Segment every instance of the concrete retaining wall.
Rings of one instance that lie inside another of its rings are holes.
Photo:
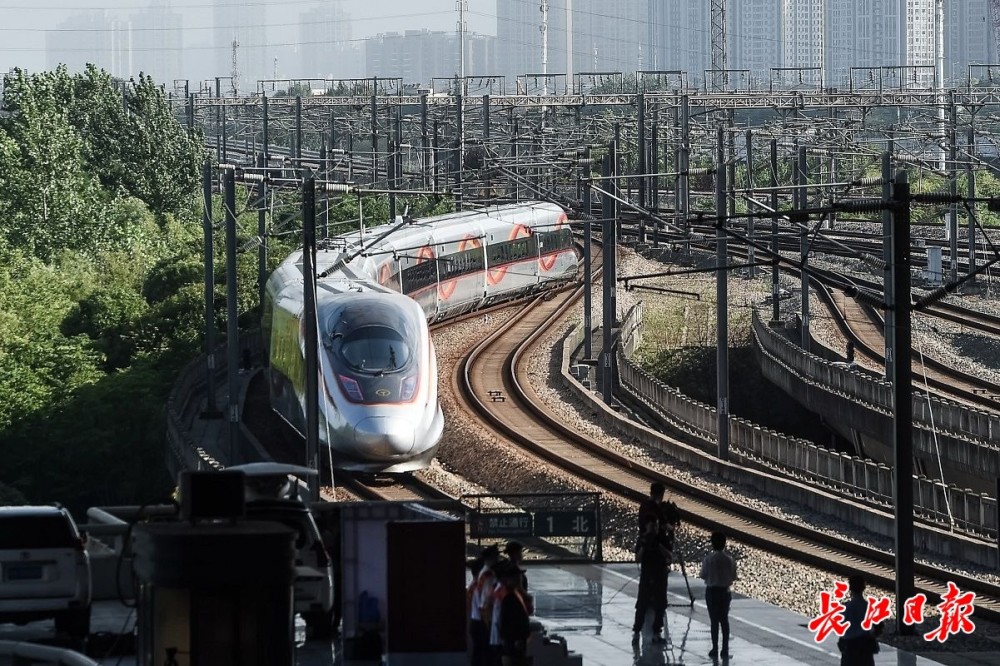
[[[730,446],[734,461],[760,469],[770,470],[823,488],[842,497],[884,509],[892,508],[894,477],[892,469],[884,464],[834,451],[805,440],[787,436],[733,416],[730,420]],[[717,444],[718,422],[716,408],[694,400],[657,380],[633,363],[625,354],[619,353],[617,361],[620,384],[632,397],[666,419],[671,426],[697,438],[694,446],[708,455],[714,455]],[[955,528],[971,535],[997,538],[997,503],[995,498],[919,476],[913,476],[915,511],[921,518],[940,523],[944,529],[950,529],[947,506],[949,502]],[[642,308],[635,308],[626,315],[622,325],[623,331],[641,328]],[[841,387],[854,380],[841,378]]]
[[[842,368],[803,350],[763,322],[755,310],[753,318],[753,334],[765,376],[793,395],[804,398],[809,407],[835,421],[839,417],[856,429],[882,441],[891,441],[891,415],[892,395],[891,384],[863,372]],[[1000,472],[1000,415],[987,413],[933,396],[913,396],[913,454],[936,468],[939,448],[943,464],[965,483],[976,486],[985,478],[991,486]]]
[[[201,354],[184,368],[173,385],[167,401],[167,468],[174,477],[181,470],[223,469],[227,463],[221,459],[223,450],[212,452],[205,449],[191,434],[196,431],[195,425],[207,402],[207,354]],[[216,348],[213,354],[215,382],[219,388],[227,385],[227,361],[226,346],[222,345]],[[263,347],[260,332],[243,335],[240,342],[243,348],[251,350],[251,356],[258,357]],[[227,405],[219,404],[219,409],[225,411]]]
[[[834,493],[830,488],[820,487],[760,469],[757,461],[739,449],[734,450],[731,461],[722,461],[698,447],[677,440],[622,416],[604,404],[600,398],[580,383],[569,370],[573,351],[579,348],[582,338],[582,328],[576,327],[563,342],[562,375],[565,384],[598,415],[614,426],[622,435],[662,451],[676,460],[698,470],[713,474],[732,484],[746,486],[778,499],[792,502],[822,514],[834,517],[887,538],[894,537],[894,521],[891,513],[865,504],[863,500]],[[918,522],[915,526],[915,547],[917,551],[958,558],[987,567],[998,567],[997,549],[991,543]]]

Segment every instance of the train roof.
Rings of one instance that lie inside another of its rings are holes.
[[[529,202],[488,207],[405,221],[401,217],[391,223],[355,231],[322,241],[317,250],[316,271],[321,274],[336,267],[336,271],[323,281],[327,290],[336,292],[361,291],[358,282],[367,283],[366,291],[393,291],[371,283],[371,261],[372,256],[412,250],[428,244],[433,237],[435,242],[448,242],[451,234],[458,240],[464,232],[462,226],[469,225],[481,234],[493,234],[497,224],[535,226],[539,214],[556,217],[564,212],[558,205],[545,202]],[[301,282],[302,250],[297,250],[290,254],[272,276],[272,280],[285,285]],[[440,232],[453,230],[453,234]]]

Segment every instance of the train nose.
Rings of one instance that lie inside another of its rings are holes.
[[[391,457],[410,453],[414,446],[414,428],[411,423],[403,419],[387,417],[369,417],[362,420],[355,425],[355,444],[362,451],[378,456]]]

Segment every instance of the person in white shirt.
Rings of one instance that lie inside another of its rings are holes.
[[[492,619],[491,614],[494,608],[494,600],[493,595],[497,580],[494,570],[499,560],[499,549],[495,544],[484,549],[481,555],[483,565],[476,579],[472,584],[470,610],[470,635],[472,642],[472,666],[489,666],[491,662],[490,655],[490,635]]]
[[[719,629],[722,628],[722,648],[721,657],[729,658],[729,639],[730,631],[728,617],[731,600],[730,587],[737,577],[736,564],[732,557],[724,551],[726,544],[726,536],[721,532],[714,532],[711,537],[713,551],[704,558],[699,576],[705,581],[706,588],[705,597],[710,620],[712,648],[708,655],[713,658],[719,656],[718,643]]]

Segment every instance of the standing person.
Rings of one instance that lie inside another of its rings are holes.
[[[674,532],[679,528],[681,520],[679,508],[676,503],[669,498],[665,498],[660,506],[663,523],[660,530]]]
[[[501,602],[499,632],[502,643],[502,666],[527,666],[527,642],[530,635],[530,612],[521,583],[522,578],[520,570],[515,566],[511,565],[501,573],[501,580],[504,590]]]
[[[472,644],[472,666],[489,666],[490,621],[494,605],[493,595],[496,579],[494,570],[499,559],[499,549],[495,544],[486,548],[481,554],[482,566],[473,584],[470,596],[471,601],[470,616],[470,636]]]
[[[645,534],[648,521],[655,520],[662,522],[664,517],[664,508],[663,503],[665,492],[665,485],[661,482],[656,481],[651,484],[649,496],[640,504],[638,512],[639,530],[640,535]]]
[[[874,654],[878,653],[880,648],[876,637],[881,633],[882,625],[876,625],[870,630],[863,629],[862,625],[867,613],[867,600],[864,594],[866,584],[863,576],[858,573],[849,577],[848,584],[851,595],[850,599],[846,602],[842,618],[850,625],[838,642],[838,647],[841,651],[841,666],[874,666]]]
[[[666,605],[667,572],[671,557],[659,520],[653,518],[645,523],[645,531],[638,539],[635,549],[637,562],[640,566],[639,587],[636,604],[636,612],[633,625],[633,641],[638,641],[648,611],[651,607],[654,612],[652,628],[653,634],[653,642],[663,642],[662,631]]]
[[[524,560],[524,545],[517,541],[508,541],[505,545],[504,552],[508,558],[510,563],[519,571],[521,579],[520,584],[520,588],[524,594],[524,598],[528,605],[528,610],[529,614],[533,614],[533,600],[530,594],[528,594],[528,582],[526,572],[522,565]]]
[[[721,657],[729,658],[729,638],[730,632],[728,616],[732,597],[729,588],[736,579],[737,575],[736,564],[732,557],[724,551],[726,544],[726,536],[721,532],[714,532],[711,537],[713,551],[704,558],[699,576],[705,581],[706,590],[705,595],[711,626],[712,649],[708,655],[713,658],[719,656],[718,639],[720,625],[722,630],[722,648]]]

